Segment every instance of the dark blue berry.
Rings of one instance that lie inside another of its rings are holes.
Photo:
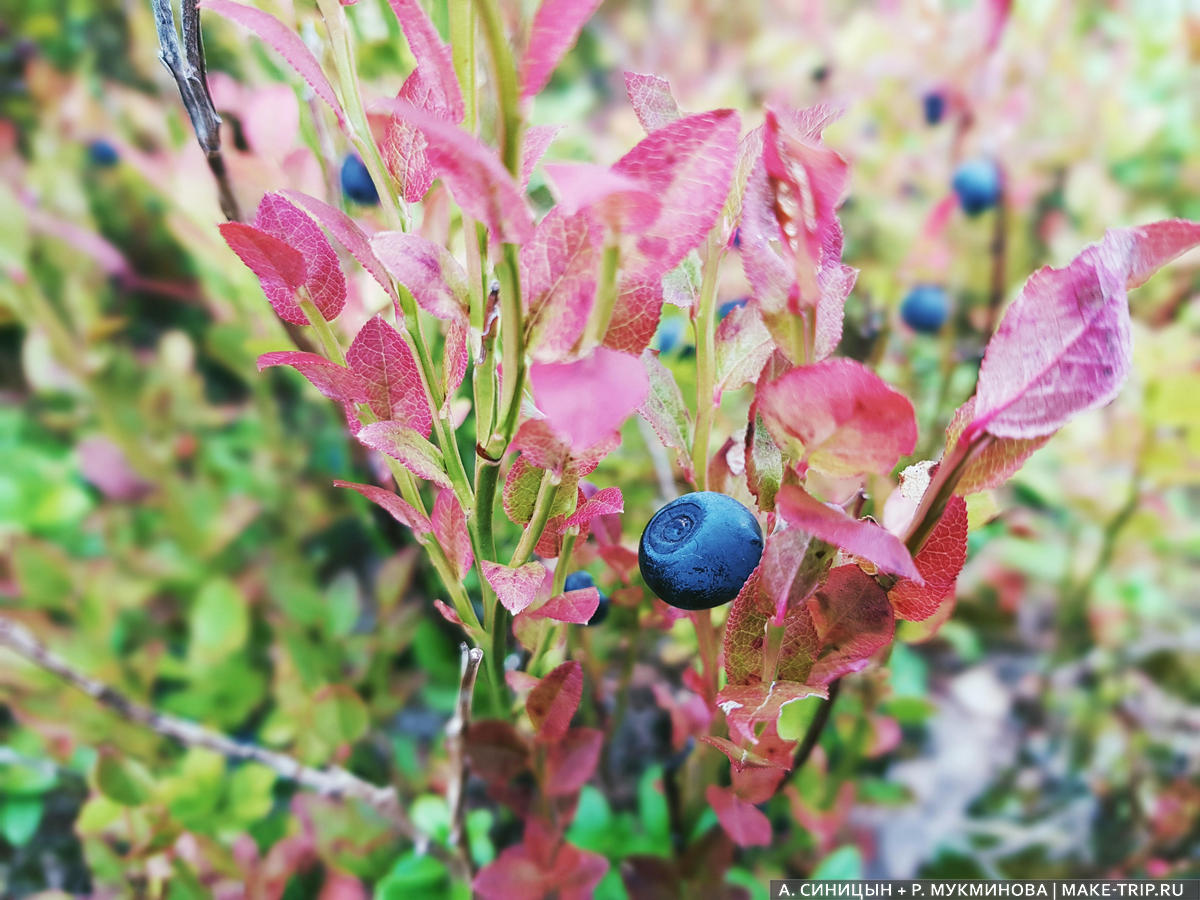
[[[939,91],[930,91],[925,94],[922,99],[923,110],[926,123],[931,126],[939,124],[944,117],[946,106],[945,95]]]
[[[717,314],[718,322],[722,320],[735,309],[745,306],[748,301],[748,297],[742,297],[724,302],[718,307]]]
[[[564,591],[581,590],[595,586],[591,575],[585,571],[577,571],[567,576],[564,583]],[[599,603],[596,610],[586,625],[590,626],[599,624],[604,621],[607,617],[611,603],[609,599],[603,592],[599,592]]]
[[[94,139],[87,146],[88,157],[91,163],[98,167],[107,168],[115,166],[119,161],[119,153],[113,145],[104,139]]]
[[[656,333],[656,345],[662,354],[669,354],[683,342],[685,328],[685,322],[683,318],[676,316],[662,318]]]
[[[754,515],[744,505],[724,494],[706,491],[686,494],[665,505],[651,518],[642,535],[639,547],[639,567],[646,584],[665,602],[678,608],[693,610],[708,609],[733,600],[759,562],[763,551],[762,531]]]
[[[340,172],[342,190],[346,196],[358,203],[366,205],[376,205],[380,202],[377,190],[365,165],[358,156],[351,154],[345,158]]]
[[[901,315],[904,322],[915,331],[927,334],[933,334],[939,331],[944,324],[949,314],[949,301],[945,290],[938,285],[925,284],[915,286],[904,299],[901,306]]]
[[[993,160],[983,158],[962,163],[953,175],[952,185],[964,212],[969,216],[976,216],[996,205],[1001,193],[1001,172]]]

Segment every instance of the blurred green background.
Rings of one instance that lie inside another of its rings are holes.
[[[457,634],[431,609],[440,589],[404,528],[330,482],[372,480],[372,460],[346,433],[341,413],[291,372],[255,373],[257,354],[293,346],[252,277],[220,241],[216,192],[157,49],[147,3],[29,0],[4,10],[0,39],[0,613],[26,625],[72,664],[141,701],[319,764],[336,761],[373,780],[401,779],[413,817],[439,835],[448,827],[438,747],[458,679]],[[781,874],[970,877],[1200,875],[1200,262],[1193,253],[1134,294],[1135,372],[1116,404],[1073,421],[1002,490],[975,501],[969,557],[953,618],[934,635],[906,628],[886,670],[864,673],[840,704],[822,754],[769,809],[780,839],[739,855],[729,879],[756,892]],[[949,413],[971,393],[995,298],[994,216],[930,225],[958,160],[988,154],[1004,167],[1008,200],[1000,287],[1008,297],[1038,265],[1064,263],[1109,227],[1200,213],[1200,13],[1186,2],[1019,2],[995,52],[985,52],[986,6],[965,2],[610,2],[605,3],[532,111],[532,122],[565,125],[548,157],[613,162],[642,135],[622,91],[624,69],[665,75],[685,111],[732,105],[757,125],[763,103],[840,102],[847,111],[826,139],[852,162],[845,260],[862,271],[848,306],[844,352],[868,358],[915,400],[926,457],[937,451]],[[449,896],[446,871],[395,840],[362,809],[302,794],[264,768],[172,746],[0,651],[0,894],[195,897],[268,897]],[[267,190],[292,187],[336,201],[336,168],[346,151],[291,70],[245,33],[206,17],[206,48],[233,184],[245,211]],[[570,839],[614,862],[598,896],[625,896],[616,869],[629,853],[668,854],[659,748],[586,788]],[[635,644],[637,616],[617,615],[592,640],[598,666],[636,646],[632,727],[654,733],[666,727],[649,689],[695,651],[686,635],[665,631]],[[623,487],[627,544],[667,489],[647,432],[633,422],[593,480]],[[412,63],[385,0],[362,0],[351,9],[362,75],[376,95],[394,94]],[[912,285],[942,283],[953,297],[952,323],[934,338],[902,326],[896,308]],[[683,313],[673,309],[658,342],[688,397],[694,358]],[[473,856],[484,863],[512,838],[514,824],[479,808],[468,819]],[[931,91],[964,98],[971,114],[927,123],[922,98]],[[383,305],[377,285],[351,269],[351,321]],[[738,434],[749,398],[744,390],[726,397],[719,437]],[[311,3],[259,3],[311,32]],[[745,293],[736,263],[723,274],[722,301]],[[530,188],[543,209],[552,201],[539,173]],[[444,29],[444,1],[426,5]]]

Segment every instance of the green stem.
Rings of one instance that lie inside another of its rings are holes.
[[[518,248],[511,244],[504,244],[504,260],[498,268],[500,284],[501,329],[500,334],[503,377],[501,382],[500,431],[490,436],[488,448],[492,456],[498,456],[505,449],[515,433],[519,419],[526,375],[526,368],[523,332],[523,313],[518,263]]]
[[[509,564],[511,568],[516,568],[528,561],[532,554],[549,518],[560,481],[548,470],[544,469],[530,520],[523,532],[517,547]]]
[[[474,0],[450,0],[448,6],[449,29],[453,64],[463,97],[465,114],[463,125],[468,132],[474,133],[477,119],[476,65],[475,56],[475,19]]]
[[[564,536],[554,574],[551,597],[558,596],[564,592],[571,557],[577,537],[576,531],[573,529]]]
[[[346,366],[346,358],[339,341],[330,324],[318,310],[312,300],[308,298],[307,291],[303,291],[299,305],[317,335],[322,348],[327,358],[331,361],[341,366]]]
[[[763,683],[772,684],[776,678],[780,652],[786,629],[782,626],[773,625],[768,622],[766,628],[762,675]]]
[[[719,677],[717,669],[718,650],[715,630],[713,626],[710,609],[692,611],[691,616],[696,634],[706,690],[706,699],[710,702],[716,698]]]
[[[697,490],[707,490],[708,449],[714,411],[713,399],[715,352],[715,299],[720,256],[720,252],[712,248],[711,244],[707,247],[702,272],[702,280],[695,322],[697,362],[697,382],[696,423],[692,454],[692,462]]]
[[[519,173],[520,166],[522,117],[520,111],[520,99],[516,73],[509,41],[504,29],[504,19],[497,0],[478,0],[477,8],[490,53],[498,96],[499,114],[497,122],[499,142],[502,149],[501,158],[508,170],[515,175]]]
[[[587,346],[601,343],[608,331],[618,297],[617,276],[620,255],[618,243],[614,241],[606,245],[603,253],[595,303],[588,321],[584,341]]]

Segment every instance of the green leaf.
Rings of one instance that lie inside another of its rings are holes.
[[[834,850],[817,864],[811,876],[813,880],[830,880],[861,879],[863,862],[861,853],[857,846],[847,845]]]
[[[491,837],[491,829],[494,823],[494,816],[490,809],[475,809],[468,813],[466,819],[466,832],[472,859],[477,867],[481,867],[493,861],[496,855],[495,849]]]
[[[360,601],[358,581],[352,571],[345,570],[337,574],[326,589],[324,607],[328,632],[335,637],[344,637],[349,635],[358,621],[360,614]]]
[[[31,840],[37,831],[43,815],[44,805],[41,797],[7,797],[0,805],[0,832],[8,843],[16,847],[22,847]]]
[[[662,774],[661,766],[656,765],[647,769],[639,780],[637,792],[639,816],[642,825],[648,836],[652,839],[666,852],[670,850],[669,817],[667,802],[659,786]]]
[[[821,704],[821,699],[817,697],[811,697],[790,703],[784,706],[777,721],[777,728],[780,738],[787,741],[799,740],[803,736]]]
[[[189,620],[189,664],[198,669],[224,659],[244,646],[249,634],[250,626],[249,612],[245,598],[237,587],[226,579],[214,579],[205,584],[194,601]]]
[[[448,874],[444,865],[435,858],[410,851],[398,859],[386,876],[376,885],[374,900],[404,900],[416,896],[435,896],[435,892],[447,886]]]
[[[271,769],[256,763],[246,763],[237,768],[230,779],[226,797],[226,809],[230,818],[243,827],[263,818],[269,814],[274,804],[273,789],[278,776]]]
[[[422,794],[415,799],[409,809],[410,818],[420,831],[439,841],[445,841],[449,835],[450,823],[450,814],[444,797],[436,794]]]
[[[334,747],[357,741],[365,734],[369,726],[368,712],[363,700],[347,685],[333,685],[318,692],[313,711],[313,726],[318,736],[325,742]]]
[[[0,764],[0,794],[7,795],[34,796],[50,791],[57,783],[57,775],[52,765],[38,765],[35,760],[27,764]]]
[[[124,806],[138,806],[146,802],[154,790],[154,781],[147,769],[134,759],[120,755],[112,751],[104,750],[99,756],[93,773],[96,786],[104,796]]]

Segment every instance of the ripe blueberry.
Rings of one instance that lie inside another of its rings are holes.
[[[723,302],[718,308],[717,313],[717,318],[718,322],[722,320],[727,316],[735,309],[746,305],[748,301],[748,297],[743,297]]]
[[[725,494],[704,491],[686,494],[665,505],[651,518],[642,535],[639,547],[639,568],[646,583],[662,600],[678,608],[691,610],[708,609],[733,600],[759,562],[763,551],[763,537],[758,521],[745,506]]]
[[[685,320],[677,316],[663,317],[656,332],[656,343],[660,353],[668,355],[683,343],[685,334]]]
[[[949,302],[945,290],[938,285],[922,284],[914,287],[905,298],[901,306],[901,315],[905,323],[915,331],[926,334],[933,334],[939,331],[946,321],[949,311]]]
[[[585,571],[577,571],[567,576],[564,583],[564,590],[569,591],[585,589],[595,586],[591,575]],[[607,595],[599,592],[599,603],[595,612],[586,625],[597,625],[604,621],[607,617],[611,603]]]
[[[993,159],[981,158],[962,163],[955,172],[952,181],[952,186],[959,199],[963,211],[969,216],[975,216],[995,206],[1000,196],[1001,188],[1001,173]]]
[[[932,126],[940,123],[945,113],[946,103],[945,95],[941,91],[934,90],[926,93],[922,98],[924,117],[927,124]]]
[[[351,154],[344,159],[340,174],[342,190],[346,196],[358,203],[365,205],[376,205],[380,202],[377,190],[365,165],[358,156]]]
[[[104,168],[114,167],[119,161],[119,154],[115,147],[105,139],[94,139],[87,144],[88,158],[93,165]]]

